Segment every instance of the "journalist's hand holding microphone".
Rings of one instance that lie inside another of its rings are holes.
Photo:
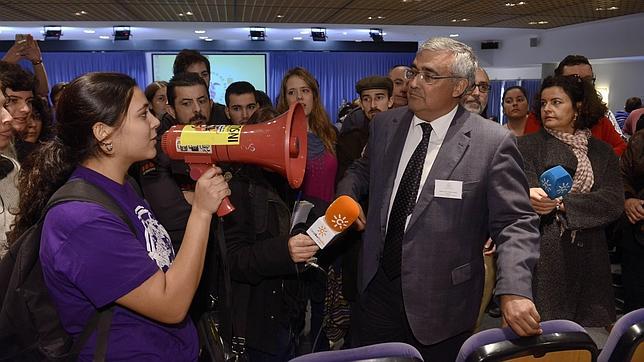
[[[358,203],[359,211],[359,215],[357,219],[354,224],[355,229],[358,231],[363,231],[366,227],[366,217],[363,210],[361,205],[359,204]]]
[[[530,188],[530,201],[534,209],[538,214],[543,215],[549,214],[561,201],[550,199],[546,192],[541,188]]]
[[[288,246],[290,255],[292,260],[296,263],[305,262],[315,255],[320,248],[317,245],[308,235],[302,234],[298,234],[291,237],[288,241]]]

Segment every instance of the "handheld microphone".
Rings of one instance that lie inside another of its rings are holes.
[[[327,209],[324,216],[317,219],[306,232],[321,249],[322,249],[331,242],[333,238],[344,231],[356,221],[359,216],[360,210],[358,203],[349,196],[344,195],[337,198]]]
[[[541,187],[547,194],[549,198],[553,200],[557,198],[565,196],[572,188],[573,181],[571,176],[562,166],[558,165],[545,171],[539,178],[539,183]]]

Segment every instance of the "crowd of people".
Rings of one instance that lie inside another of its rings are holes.
[[[432,38],[422,43],[412,64],[392,65],[388,74],[366,76],[355,84],[357,99],[334,120],[323,108],[320,84],[308,70],[296,66],[285,73],[275,102],[243,78],[227,85],[224,105],[210,99],[211,65],[207,57],[194,50],[183,50],[176,56],[171,80],[153,82],[144,88],[127,75],[103,72],[89,73],[50,88],[38,44],[30,38],[13,46],[0,64],[0,258],[34,224],[44,216],[39,255],[44,281],[66,332],[77,339],[95,312],[114,305],[107,346],[107,360],[194,361],[204,357],[205,348],[196,328],[211,311],[223,316],[221,327],[225,342],[248,361],[286,361],[300,353],[401,341],[415,346],[427,361],[453,361],[464,341],[474,333],[487,306],[498,304],[502,323],[521,336],[541,334],[540,321],[566,318],[587,327],[610,328],[617,318],[610,268],[609,244],[621,249],[625,312],[644,307],[644,130],[644,109],[640,98],[628,98],[624,110],[610,112],[595,89],[593,67],[586,57],[570,54],[542,84],[535,100],[520,86],[507,87],[501,97],[507,123],[499,125],[487,111],[490,79],[470,47],[451,38]],[[294,103],[302,106],[308,131],[305,177],[297,191],[274,172],[249,164],[217,164],[194,181],[185,161],[171,159],[161,147],[161,136],[174,125],[242,125],[266,122],[287,111]],[[354,226],[322,251],[303,229],[291,226],[293,205],[305,199],[314,205],[312,215],[320,216],[337,196],[348,195],[360,204],[360,215]],[[77,179],[93,184],[115,200],[134,227],[99,205],[74,200],[55,206],[42,216],[47,200],[66,182]],[[562,166],[573,179],[569,194],[552,199],[539,177],[553,166]],[[80,350],[80,360],[91,360],[98,342],[91,338]],[[221,218],[214,215],[226,196],[237,210]],[[23,58],[34,64],[34,75],[16,64]]]

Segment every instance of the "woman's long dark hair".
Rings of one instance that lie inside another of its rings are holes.
[[[89,73],[77,78],[67,85],[56,106],[57,120],[54,139],[45,143],[32,155],[33,164],[28,170],[20,173],[18,186],[20,195],[19,210],[12,229],[7,235],[10,246],[25,230],[38,221],[46,204],[55,191],[67,181],[76,167],[82,162],[101,153],[98,142],[94,136],[93,129],[94,124],[101,122],[112,127],[119,127],[124,119],[136,85],[135,81],[127,75],[115,73]]]
[[[573,74],[572,76],[549,76],[543,82],[539,94],[539,99],[546,88],[559,87],[567,94],[571,101],[573,108],[578,114],[577,118],[573,125],[574,129],[589,129],[596,125],[602,117],[604,117],[608,110],[606,104],[602,101],[601,96],[595,89],[593,83]],[[535,113],[539,121],[542,122],[540,108],[540,98],[538,103],[535,107]]]

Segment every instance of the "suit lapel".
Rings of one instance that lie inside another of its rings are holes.
[[[385,147],[383,171],[382,175],[387,175],[387,180],[385,181],[382,195],[383,199],[380,218],[381,220],[381,231],[384,239],[386,229],[388,212],[395,178],[406,139],[413,116],[413,112],[409,111],[399,119],[393,119],[392,125],[385,126],[396,130],[389,138]],[[374,165],[378,167],[381,165]]]
[[[471,124],[467,121],[469,113],[463,108],[459,106],[457,111],[434,162],[412,213],[408,226],[409,229],[418,219],[422,212],[430,203],[433,200],[435,180],[448,180],[454,169],[464,154],[469,145],[470,139]]]

